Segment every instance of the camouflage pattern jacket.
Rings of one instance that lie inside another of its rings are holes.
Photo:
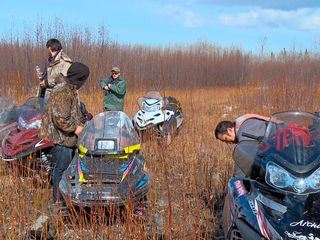
[[[121,75],[118,79],[114,80],[111,76],[109,78],[102,80],[99,81],[99,85],[103,90],[109,83],[110,85],[110,90],[106,91],[105,90],[105,95],[103,103],[103,105],[106,111],[123,111],[124,107],[124,99],[126,92],[126,81]]]
[[[40,136],[44,139],[51,141],[55,144],[61,145],[67,147],[72,147],[76,146],[77,142],[77,137],[75,134],[76,127],[82,125],[81,122],[82,113],[81,113],[79,104],[78,95],[77,91],[75,86],[65,82],[61,82],[54,87],[46,106],[46,113],[42,125],[40,132]]]
[[[53,88],[57,83],[61,82],[61,78],[66,77],[67,75],[68,70],[72,64],[72,60],[61,50],[54,59],[53,61],[48,64],[47,73],[46,87],[45,98],[48,100]]]

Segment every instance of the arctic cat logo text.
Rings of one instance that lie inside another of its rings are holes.
[[[298,222],[294,222],[290,223],[290,226],[294,227],[296,226],[307,227],[311,228],[320,229],[320,224],[315,223],[307,221],[302,220]]]
[[[316,237],[313,233],[309,233],[308,236],[304,235],[301,235],[301,232],[296,232],[296,231],[292,233],[290,233],[287,231],[285,231],[285,233],[290,239],[305,240],[320,240],[320,238]]]
[[[45,144],[45,142],[44,144],[42,139],[41,141],[35,144],[35,148],[39,147]]]

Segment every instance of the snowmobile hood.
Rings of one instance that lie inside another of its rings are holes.
[[[256,193],[254,200],[248,200],[251,209],[254,214],[260,230],[267,239],[310,239],[307,237],[315,236],[320,237],[320,232],[319,211],[320,205],[319,194],[312,194],[303,196],[299,196],[292,194],[275,195],[260,188]],[[262,185],[257,185],[256,187],[260,187]]]
[[[256,181],[246,180],[239,178],[231,178],[228,184],[229,200],[232,205],[236,206],[239,211],[234,217],[236,217],[236,222],[241,231],[242,239],[318,239],[320,235],[319,208],[320,205],[319,194],[313,194],[301,196],[293,194],[286,194],[276,190],[270,191],[270,188]],[[250,237],[249,230],[257,233],[260,237]],[[227,219],[228,214],[226,214]]]
[[[99,204],[108,205],[110,204],[123,205],[126,200],[133,198],[137,200],[146,195],[149,188],[150,177],[145,167],[145,161],[142,155],[131,155],[127,158],[115,158],[108,156],[95,157],[91,156],[84,156],[82,157],[78,154],[76,154],[68,168],[64,173],[59,185],[60,192],[65,196],[69,196],[74,204],[81,206],[89,206],[93,204]]]

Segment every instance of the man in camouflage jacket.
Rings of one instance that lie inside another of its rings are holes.
[[[72,60],[68,57],[66,53],[63,52],[62,46],[59,40],[55,39],[49,39],[46,44],[46,46],[48,50],[48,54],[49,56],[47,70],[46,75],[43,75],[39,76],[40,80],[40,87],[46,89],[45,92],[45,99],[49,99],[50,93],[51,95],[52,90],[55,85],[58,78],[62,75],[66,77],[67,75],[68,70],[72,64]]]
[[[53,149],[53,157],[56,162],[53,171],[53,203],[60,199],[57,194],[59,183],[63,173],[71,163],[77,141],[77,139],[83,128],[81,121],[82,114],[81,112],[78,98],[77,87],[73,85],[64,77],[61,74],[60,77],[55,80],[56,82],[46,106],[46,113],[42,125],[40,133],[42,138],[53,142],[55,146]]]
[[[104,99],[103,104],[105,111],[123,111],[124,107],[124,99],[126,92],[126,80],[122,77],[120,75],[120,69],[117,67],[113,67],[111,71],[111,76],[106,79],[102,80],[99,81],[99,84],[102,89],[105,90],[105,95]]]

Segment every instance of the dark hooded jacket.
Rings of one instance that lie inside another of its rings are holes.
[[[82,114],[80,110],[80,106],[76,86],[63,81],[55,85],[46,106],[46,114],[43,120],[41,129],[40,134],[42,138],[53,142],[54,144],[61,145],[67,147],[72,147],[76,146],[77,142],[77,137],[74,133],[78,125],[79,126],[83,124],[81,122]]]

